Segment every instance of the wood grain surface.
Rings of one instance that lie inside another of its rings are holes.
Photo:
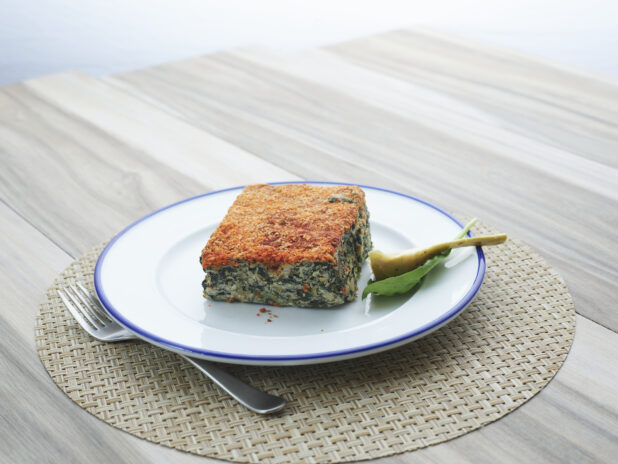
[[[319,52],[276,60],[257,53],[249,59],[246,52],[217,54],[126,74],[108,80],[136,96],[155,100],[186,120],[305,178],[351,181],[391,188],[427,199],[448,210],[473,215],[521,237],[538,250],[560,271],[572,291],[578,312],[615,331],[618,327],[618,314],[612,308],[618,274],[618,247],[614,246],[615,229],[618,225],[618,173],[614,161],[618,138],[618,120],[608,100],[618,107],[618,87],[526,62],[503,66],[501,56],[486,58],[475,67],[467,65],[469,54],[440,54],[444,62],[430,75],[424,60],[416,64],[405,54],[408,49],[418,52],[413,41],[403,47],[398,33],[339,46],[341,53]],[[340,57],[347,50],[373,50],[375,41],[383,45],[378,56],[384,57],[390,43],[393,63],[382,72]],[[447,90],[435,87],[446,65],[460,74]],[[571,123],[577,136],[552,140],[550,128],[557,124],[565,132]],[[536,124],[515,124],[528,113]],[[398,58],[409,66],[397,74],[390,70],[401,68]],[[553,81],[560,98],[550,99]],[[519,87],[517,103],[512,103],[514,85]],[[592,89],[590,97],[577,84],[586,85]],[[582,136],[590,143],[586,151],[582,151]],[[426,53],[432,56],[438,51],[425,45]],[[491,86],[486,79],[487,68],[491,69]],[[460,86],[466,88],[458,93],[448,90]],[[430,43],[443,41],[427,37]]]
[[[611,462],[618,452],[618,315],[615,310],[618,249],[613,242],[618,221],[618,109],[618,86],[610,80],[558,68],[525,57],[424,32],[400,31],[299,54],[281,57],[261,50],[237,50],[98,80],[74,72],[0,88],[0,274],[2,278],[0,316],[0,400],[4,406],[0,415],[1,462],[208,462],[212,461],[151,444],[105,425],[72,403],[48,378],[36,355],[32,331],[38,304],[53,277],[75,257],[155,208],[208,190],[258,181],[305,179],[344,180],[399,190],[427,199],[449,210],[475,216],[529,242],[564,275],[579,313],[575,341],[565,364],[552,382],[536,398],[495,423],[457,439],[411,453],[385,458],[380,462]]]

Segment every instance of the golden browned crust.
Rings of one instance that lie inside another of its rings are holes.
[[[282,264],[295,263],[305,260],[313,262],[335,262],[335,253],[342,236],[354,225],[365,202],[364,192],[357,186],[318,186],[302,184],[279,185],[251,185],[246,187],[237,198],[203,250],[201,260],[203,268],[235,265],[240,261],[262,264],[274,269]]]

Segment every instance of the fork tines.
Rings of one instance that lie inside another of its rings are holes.
[[[112,320],[110,318],[101,307],[99,302],[95,300],[93,296],[86,290],[80,282],[76,282],[76,284],[71,284],[63,290],[56,290],[59,296],[67,308],[75,318],[85,328],[89,327],[96,331],[102,328]]]

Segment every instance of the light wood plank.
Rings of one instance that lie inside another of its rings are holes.
[[[415,29],[396,31],[331,46],[326,49],[353,62],[393,77],[425,86],[450,97],[473,103],[477,108],[496,113],[505,126],[520,130],[525,134],[610,166],[618,167],[618,159],[614,154],[618,146],[617,132],[618,126],[618,80],[589,75],[546,63],[536,59],[453,36]]]
[[[138,96],[161,101],[164,106],[199,127],[206,127],[216,135],[263,157],[274,164],[287,166],[296,173],[322,179],[351,181],[404,191],[431,201],[446,209],[475,215],[525,240],[544,254],[566,279],[580,313],[614,330],[618,329],[618,314],[612,310],[618,275],[618,250],[614,245],[614,231],[618,224],[618,207],[614,198],[615,168],[607,166],[604,173],[588,173],[588,166],[598,166],[600,162],[534,138],[527,139],[513,127],[503,129],[500,114],[485,108],[478,110],[476,133],[463,125],[467,118],[466,113],[444,126],[427,122],[411,103],[415,94],[404,80],[393,94],[376,91],[367,95],[360,90],[374,83],[363,72],[346,74],[351,90],[342,82],[326,85],[315,78],[316,73],[304,77],[230,53],[223,53],[122,75],[110,80]],[[472,102],[454,105],[450,96],[441,97],[442,114],[453,107],[471,112]],[[540,152],[563,170],[560,176],[549,175],[550,166],[533,162]],[[437,99],[430,89],[416,89],[430,102]],[[410,104],[408,113],[393,103],[398,97]],[[506,140],[495,139],[493,129],[512,136]],[[560,153],[567,153],[568,162],[562,160]],[[327,69],[331,59],[321,65]]]
[[[49,240],[4,203],[0,201],[0,235],[3,245],[0,255],[0,273],[3,284],[0,288],[0,297],[3,302],[0,308],[4,324],[32,350],[34,346],[33,329],[35,322],[35,317],[38,311],[38,305],[44,294],[44,290],[52,283],[54,277],[72,262],[72,258]]]
[[[153,160],[147,155],[126,145],[97,128],[56,108],[20,84],[0,90],[0,158],[5,168],[0,171],[0,198],[72,256],[77,257],[97,243],[112,236],[131,222],[158,207],[208,190],[207,186],[200,184]]]
[[[314,50],[292,55],[280,55],[261,49],[241,49],[231,53],[261,66],[267,66],[302,79],[310,80],[409,119],[434,131],[454,134],[465,143],[473,144],[475,140],[482,139],[495,155],[524,163],[550,177],[555,177],[613,200],[618,200],[618,169],[558,147],[536,137],[531,133],[522,133],[521,127],[503,127],[499,115],[477,108],[473,102],[452,97],[422,85],[394,78],[382,72],[377,72],[342,59],[336,55],[322,50]]]
[[[113,136],[90,121],[86,121],[57,107],[29,88],[21,84],[0,90],[0,158],[5,169],[0,170],[0,197],[72,256],[77,256],[102,240],[108,239],[130,223],[158,208],[179,200],[208,191],[213,187],[241,185],[261,177],[267,178],[277,169],[261,160],[253,165],[254,170],[250,176],[242,169],[218,169],[211,163],[207,166],[215,175],[198,181],[185,175],[129,144]],[[187,155],[179,158],[168,158],[167,162],[182,170],[186,168]],[[114,118],[112,113],[105,121],[106,127],[112,125]],[[225,185],[219,180],[208,182],[220,172]],[[191,155],[196,162],[202,153],[199,149]],[[182,139],[187,131],[181,132],[177,136]],[[143,148],[155,148],[144,142]],[[126,121],[117,119],[118,127]],[[130,101],[130,97],[123,95],[125,101]],[[148,133],[140,132],[146,139]],[[163,130],[162,126],[151,130]]]
[[[0,370],[2,377],[0,384],[0,402],[3,406],[0,433],[2,444],[0,462],[12,463],[23,462],[72,462],[125,463],[173,462],[178,463],[215,462],[149,443],[114,429],[78,407],[52,382],[40,362],[35,348],[33,330],[39,303],[55,276],[72,261],[71,257],[0,201],[0,239],[3,245],[0,254],[0,302]]]
[[[24,83],[25,87],[65,111],[87,121],[103,131],[144,152],[163,164],[196,181],[214,188],[223,188],[233,186],[241,179],[247,183],[268,182],[299,179],[295,176],[239,148],[139,100],[117,91],[102,82],[82,74],[68,73],[28,81]]]
[[[196,95],[191,87],[182,89],[171,82],[166,84],[145,75],[146,70],[136,79],[144,83],[144,90],[127,76],[110,76],[102,79],[107,83],[169,113],[210,131],[225,140],[233,140],[273,164],[284,167],[298,176],[308,180],[343,180],[339,173],[345,173],[354,178],[372,178],[376,184],[382,183],[387,185],[391,181],[377,172],[368,177],[371,166],[361,160],[353,160],[336,157],[323,147],[315,147],[299,138],[293,130],[282,131],[278,122],[271,120],[258,112],[246,111],[230,112],[226,105],[204,94]],[[165,93],[173,92],[174,98],[167,98],[158,94],[158,90]],[[179,78],[174,75],[173,80]]]

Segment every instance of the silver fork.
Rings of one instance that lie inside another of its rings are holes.
[[[99,302],[97,298],[88,291],[79,281],[74,284],[57,291],[64,304],[83,329],[96,339],[108,342],[114,342],[139,338],[116,322]],[[267,414],[275,412],[283,408],[286,404],[284,399],[266,393],[246,384],[239,379],[231,375],[214,364],[205,360],[180,355],[216,383],[221,388],[246,407],[260,414]]]

